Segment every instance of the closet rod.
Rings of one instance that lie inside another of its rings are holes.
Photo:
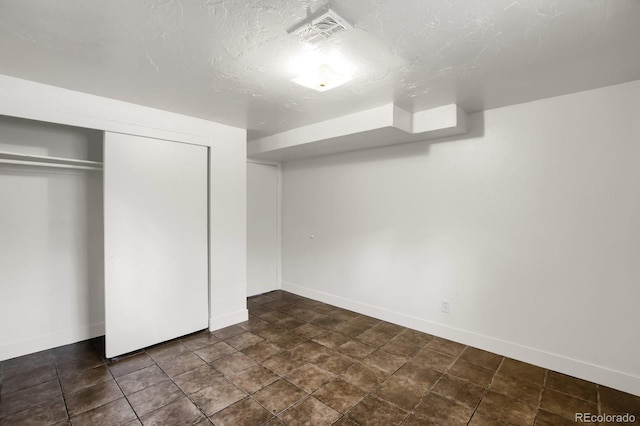
[[[30,166],[45,167],[59,168],[72,169],[89,170],[93,170],[97,171],[102,170],[102,167],[92,166],[85,166],[68,164],[50,163],[46,162],[30,161],[15,160],[7,159],[0,158],[0,163],[20,165]]]

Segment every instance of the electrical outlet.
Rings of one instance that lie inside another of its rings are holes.
[[[448,300],[447,299],[443,299],[442,301],[441,299],[441,312],[445,313],[449,313],[450,311],[450,304]]]

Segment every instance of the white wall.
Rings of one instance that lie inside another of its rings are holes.
[[[209,146],[209,222],[210,314],[209,323],[211,329],[221,328],[244,320],[249,316],[246,307],[246,130],[232,127],[213,122],[155,109],[6,76],[0,75],[0,115],[24,118],[85,128],[109,131]],[[26,353],[13,346],[10,352],[15,356]],[[1,282],[3,288],[13,289],[13,283]],[[57,346],[71,341],[57,340]],[[12,321],[22,321],[20,315]],[[58,309],[52,304],[49,309]],[[43,349],[50,346],[38,345]]]
[[[638,337],[640,289],[640,161],[640,80],[630,83],[471,114],[469,135],[431,143],[423,142],[285,163],[283,181],[283,288],[458,341],[480,347],[640,395],[640,341]],[[440,313],[441,299],[450,300],[451,314]]]
[[[39,350],[44,346],[56,346],[59,341],[70,341],[104,332],[104,313],[102,183],[102,172],[0,164],[0,332],[0,360]],[[102,132],[0,116],[0,151],[101,161],[102,153]]]

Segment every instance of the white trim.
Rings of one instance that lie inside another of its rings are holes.
[[[277,167],[277,225],[276,233],[277,238],[276,269],[277,267],[276,279],[277,289],[282,289],[282,216],[283,170],[282,163],[277,161],[264,160],[247,158],[247,163],[258,164]]]
[[[640,377],[631,374],[526,346],[512,342],[412,316],[354,300],[312,289],[295,285],[291,283],[283,282],[282,289],[292,293],[336,306],[430,334],[539,366],[640,396]]]
[[[279,161],[274,161],[257,159],[247,158],[247,162],[249,163],[266,165],[280,167],[283,163]]]
[[[277,284],[279,289],[282,289],[283,274],[282,273],[282,232],[283,228],[282,223],[282,210],[283,180],[283,168],[280,164],[277,167],[277,181],[278,189],[277,200]]]
[[[6,360],[20,356],[54,348],[104,335],[105,327],[104,321],[80,327],[66,329],[35,337],[0,345],[0,361]]]
[[[217,330],[233,325],[243,322],[248,320],[248,309],[242,309],[237,311],[214,317],[209,318],[209,331],[213,331]]]

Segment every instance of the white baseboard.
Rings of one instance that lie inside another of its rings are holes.
[[[636,395],[640,396],[640,377],[619,371],[526,346],[466,330],[453,327],[440,323],[412,316],[354,300],[285,282],[282,282],[282,290],[306,297],[386,321],[498,354],[596,383]]]
[[[57,347],[74,343],[96,337],[101,336],[105,334],[105,326],[103,322],[80,327],[67,329],[44,335],[27,338],[22,340],[0,345],[0,361],[1,361]]]
[[[218,330],[238,323],[243,322],[248,320],[248,311],[246,308],[237,311],[214,317],[209,318],[209,330],[212,331]]]

